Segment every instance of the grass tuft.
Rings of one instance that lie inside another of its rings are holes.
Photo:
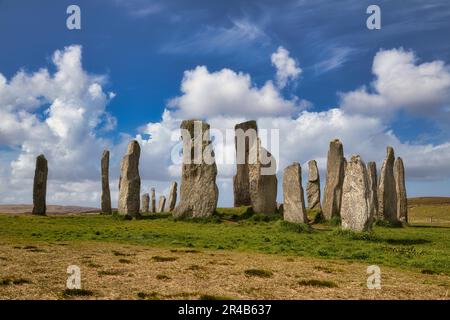
[[[63,296],[66,297],[85,296],[93,296],[95,293],[93,291],[84,289],[65,289],[63,292]]]
[[[10,277],[7,277],[5,278],[0,279],[0,286],[16,285],[29,284],[32,282],[26,279]]]
[[[286,221],[279,221],[278,223],[282,230],[299,233],[310,233],[312,232],[312,228],[307,224],[303,224],[293,223]]]
[[[312,279],[310,280],[302,280],[298,281],[298,284],[302,286],[325,287],[328,288],[334,288],[339,286],[335,283],[331,281],[325,280]]]
[[[261,269],[248,269],[244,271],[244,272],[246,276],[253,276],[257,277],[268,278],[272,277],[273,273],[270,271],[265,270]]]
[[[174,261],[178,259],[177,257],[169,257],[157,256],[153,256],[152,259],[153,261],[158,262],[167,262]]]

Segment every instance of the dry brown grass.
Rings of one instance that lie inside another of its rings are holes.
[[[450,277],[443,275],[422,273],[386,267],[382,267],[382,290],[369,290],[366,286],[366,264],[308,258],[223,251],[192,251],[181,249],[163,249],[144,246],[87,242],[82,244],[32,244],[40,250],[30,250],[24,249],[29,243],[0,243],[0,278],[26,279],[32,283],[12,284],[0,286],[0,299],[198,299],[204,296],[217,296],[238,299],[448,299],[448,291],[450,287]],[[93,294],[91,296],[69,295],[64,294],[67,277],[66,270],[69,265],[77,265],[81,268],[82,288]],[[244,271],[253,270],[267,270],[273,274],[269,277],[248,277]],[[335,283],[337,287],[306,286],[300,284],[312,282],[328,281]],[[127,254],[128,263],[119,262],[123,257],[116,252]],[[175,257],[178,259],[157,259],[153,257]]]

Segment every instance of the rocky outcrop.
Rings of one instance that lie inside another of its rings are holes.
[[[150,197],[148,193],[146,193],[142,195],[141,200],[142,210],[141,208],[142,213],[148,213],[149,211],[149,207]]]
[[[160,196],[158,206],[158,212],[161,213],[165,212],[165,206],[166,200],[165,196]]]

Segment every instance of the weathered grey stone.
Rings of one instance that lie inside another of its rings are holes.
[[[178,205],[173,212],[173,217],[204,217],[211,216],[216,210],[218,198],[218,189],[216,183],[217,170],[209,134],[209,124],[199,120],[186,120],[181,123],[183,146],[183,157],[182,172],[180,190],[180,200]]]
[[[368,175],[366,167],[364,163],[359,156],[353,156],[347,164],[343,186],[343,190],[341,210],[341,221],[343,229],[349,229],[355,231],[367,231],[371,229],[373,218],[370,212],[370,205],[369,200],[370,196]]]
[[[149,207],[150,197],[148,193],[146,193],[142,195],[141,200],[142,210],[141,208],[142,213],[148,213],[149,211]]]
[[[261,142],[257,138],[257,142],[252,145],[249,154],[249,183],[251,202],[253,211],[257,213],[271,214],[276,213],[277,207],[276,199],[277,195],[276,161],[272,154],[261,146]]]
[[[405,173],[404,166],[402,158],[398,157],[395,161],[394,166],[394,176],[396,185],[397,205],[397,220],[404,222],[408,222],[407,205],[407,197],[405,181]]]
[[[165,208],[166,198],[165,196],[160,196],[159,199],[158,208],[158,212],[161,213],[165,212]]]
[[[257,126],[256,121],[252,120],[246,122],[240,123],[235,126],[235,141],[236,157],[237,169],[236,174],[233,178],[234,200],[234,205],[235,207],[251,205],[250,189],[249,184],[249,168],[248,163],[250,147],[257,141]]]
[[[327,170],[326,183],[324,193],[324,199],[322,208],[325,219],[330,219],[334,216],[340,216],[340,212],[342,193],[342,188],[345,172],[345,165],[346,161],[344,156],[342,143],[337,139],[330,142],[327,161]]]
[[[322,213],[321,201],[320,176],[316,160],[312,160],[308,162],[309,173],[308,176],[307,190],[308,208],[311,210],[315,210]]]
[[[174,181],[171,185],[169,192],[168,204],[168,208],[171,213],[174,209],[176,204],[177,198],[177,182]]]
[[[367,167],[369,186],[369,190],[370,194],[369,199],[370,211],[370,215],[375,218],[378,218],[378,199],[377,192],[378,194],[377,175],[377,170],[376,163],[374,162],[369,162],[368,164],[367,162]]]
[[[156,213],[156,197],[155,188],[151,188],[151,211],[152,213]]]
[[[381,169],[380,178],[378,189],[378,204],[379,215],[384,219],[391,222],[397,222],[397,198],[395,182],[394,173],[394,163],[395,159],[393,147],[387,147],[387,155],[385,160]]]
[[[133,140],[129,144],[125,155],[121,163],[121,173],[119,183],[119,190],[118,213],[122,215],[126,215],[130,217],[135,217],[139,216],[140,206],[140,194],[141,180],[139,174],[139,169],[140,147],[137,141]]]
[[[299,163],[296,162],[291,165],[285,168],[283,176],[283,212],[284,220],[289,222],[296,223],[306,223],[308,222],[305,205],[304,196],[304,191],[302,186],[301,167]]]
[[[46,194],[47,186],[48,168],[48,164],[45,156],[42,154],[36,158],[35,175],[34,174],[33,194],[33,207],[32,214],[39,215],[46,215]]]
[[[102,155],[101,162],[101,177],[102,183],[101,206],[101,210],[103,214],[112,214],[111,201],[109,181],[109,163],[110,153],[108,150],[104,150]]]

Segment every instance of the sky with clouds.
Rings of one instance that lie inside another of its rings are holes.
[[[99,206],[100,190],[100,157],[104,148],[111,150],[111,191],[114,207],[117,201],[119,165],[129,139],[137,139],[142,147],[141,170],[143,192],[155,186],[159,194],[167,193],[171,181],[179,179],[181,167],[174,159],[179,153],[178,128],[182,119],[199,118],[207,120],[213,128],[223,133],[241,121],[257,119],[259,129],[279,129],[278,161],[279,181],[283,168],[295,161],[300,162],[306,174],[306,163],[312,159],[317,160],[324,184],[327,148],[330,140],[338,137],[343,143],[346,157],[359,153],[365,161],[376,161],[379,168],[389,144],[405,162],[409,196],[450,196],[450,41],[450,3],[446,1],[378,1],[382,16],[381,30],[367,30],[366,25],[368,1],[327,1],[323,0],[271,1],[148,1],[144,0],[34,1],[0,0],[0,145],[0,203],[31,203],[35,157],[43,152],[49,161],[48,203]],[[219,206],[232,205],[232,177],[235,171],[233,138],[220,145],[217,138],[215,146],[216,158],[223,160],[218,165]],[[81,7],[81,30],[67,30],[66,25],[66,7],[75,3]]]

